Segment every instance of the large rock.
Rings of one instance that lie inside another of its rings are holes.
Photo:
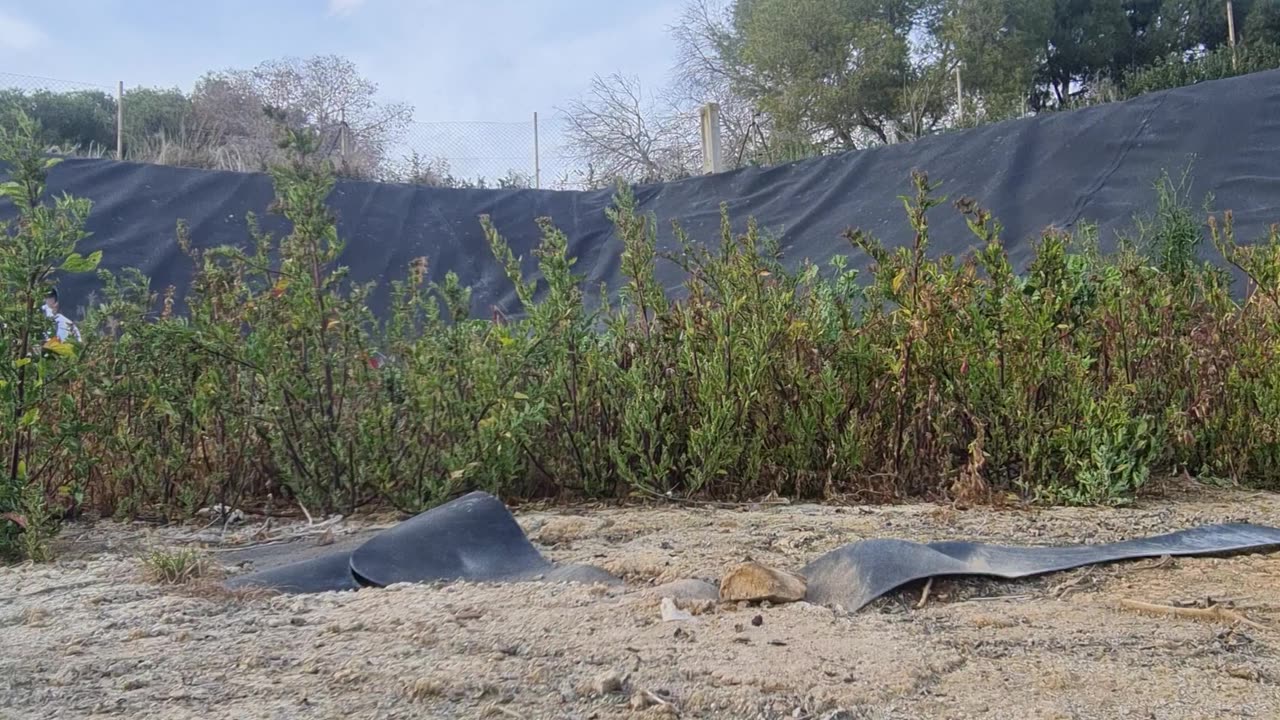
[[[778,603],[795,602],[804,599],[806,592],[806,582],[804,578],[796,574],[771,568],[756,562],[747,562],[734,567],[725,575],[720,584],[719,595],[722,602],[767,602]]]

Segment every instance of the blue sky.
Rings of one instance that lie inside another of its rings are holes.
[[[218,0],[207,2],[172,0],[0,0],[0,71],[112,86],[120,79],[127,84],[189,88],[207,70],[251,66],[264,59],[334,53],[353,59],[366,76],[378,83],[385,98],[414,104],[418,121],[521,121],[537,111],[546,115],[583,91],[593,75],[618,71],[639,76],[646,87],[656,89],[666,78],[674,49],[666,28],[679,16],[683,0],[632,2],[617,0]]]

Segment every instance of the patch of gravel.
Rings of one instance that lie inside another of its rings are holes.
[[[144,548],[187,538],[180,530],[147,530],[108,523],[66,529],[63,538],[92,539],[96,550],[71,553],[49,565],[0,568],[0,717],[5,718],[813,718],[1280,718],[1280,662],[1276,630],[1136,613],[1118,606],[1122,598],[1161,604],[1224,602],[1270,629],[1280,622],[1280,554],[1138,562],[1078,570],[1025,581],[937,581],[921,609],[919,585],[877,601],[856,616],[842,616],[806,602],[767,607],[681,601],[693,618],[663,623],[657,585],[694,577],[713,581],[746,558],[793,571],[818,554],[866,536],[924,540],[959,539],[1026,544],[1116,540],[1213,522],[1242,521],[1280,525],[1280,498],[1212,490],[1198,498],[1149,499],[1134,509],[956,510],[934,506],[851,508],[797,505],[738,510],[703,508],[529,510],[517,516],[541,550],[556,562],[594,563],[626,578],[626,588],[538,583],[419,585],[305,596],[229,596],[206,585],[171,587],[146,582],[140,557]],[[313,546],[305,539],[285,549],[209,553],[231,573]]]

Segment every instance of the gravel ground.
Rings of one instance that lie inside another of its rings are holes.
[[[542,551],[557,562],[595,563],[625,578],[626,588],[550,584],[413,586],[309,596],[231,596],[216,590],[212,579],[173,587],[148,581],[142,556],[156,547],[197,546],[224,574],[262,567],[360,540],[377,519],[334,524],[332,534],[304,534],[293,542],[242,548],[261,521],[251,517],[244,531],[211,546],[190,529],[107,523],[67,527],[59,541],[59,561],[0,569],[0,718],[823,718],[1280,718],[1280,608],[1280,554],[1121,563],[1015,582],[964,580],[934,582],[921,608],[922,586],[909,587],[849,617],[805,603],[768,607],[689,605],[693,622],[663,622],[654,585],[690,578],[714,579],[745,557],[790,570],[839,545],[872,535],[919,540],[962,539],[1025,544],[1110,541],[1213,522],[1246,521],[1280,526],[1280,496],[1184,488],[1128,509],[966,510],[918,505],[897,507],[759,506],[744,509],[590,508],[520,511],[519,520]],[[1257,624],[1141,614],[1119,605],[1125,599],[1167,605],[1227,605]]]

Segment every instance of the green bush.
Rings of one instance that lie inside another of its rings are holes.
[[[998,221],[969,199],[952,203],[967,220],[973,251],[960,258],[932,253],[930,220],[946,201],[922,174],[903,204],[915,240],[892,250],[856,228],[845,234],[852,250],[873,260],[863,278],[840,255],[827,266],[784,271],[777,243],[753,223],[735,234],[726,211],[718,244],[696,246],[674,225],[679,251],[659,254],[656,219],[639,214],[629,189],[620,185],[611,209],[625,280],[616,304],[589,302],[562,230],[542,218],[536,278],[526,277],[498,227],[479,218],[496,260],[505,268],[526,311],[519,319],[469,317],[470,293],[451,273],[431,284],[422,258],[391,286],[391,312],[380,321],[366,309],[371,286],[353,284],[336,261],[343,246],[326,203],[333,171],[312,156],[314,137],[296,133],[284,138],[294,160],[275,171],[276,204],[293,228],[280,239],[261,233],[251,218],[245,247],[195,251],[178,228],[196,269],[184,316],[172,313],[172,288],[153,296],[139,273],[100,274],[105,288],[86,320],[84,345],[5,366],[1,440],[24,461],[6,472],[0,513],[49,518],[86,509],[129,516],[181,518],[209,505],[299,504],[313,512],[347,512],[372,503],[417,512],[472,488],[509,498],[752,497],[775,493],[799,498],[996,500],[1011,494],[1042,503],[1107,504],[1129,503],[1152,477],[1183,472],[1266,487],[1280,486],[1280,236],[1240,246],[1228,214],[1201,224],[1187,202],[1186,185],[1164,176],[1156,187],[1154,211],[1115,252],[1102,253],[1093,230],[1044,233],[1025,272],[1010,265]],[[65,197],[34,209],[44,160],[28,137],[5,135],[5,157],[17,158],[22,220],[5,235],[5,354],[13,361],[26,357],[19,330],[43,323],[17,280],[30,276],[19,249],[43,242],[36,286],[60,267],[83,271],[95,262],[72,255],[88,205]],[[670,300],[654,278],[658,261],[673,261],[688,273],[682,300]],[[1248,291],[1232,294],[1232,273],[1200,261],[1205,238]],[[12,550],[21,534],[13,522],[0,526],[0,546]],[[21,378],[40,387],[38,396],[14,394]]]
[[[1211,51],[1200,57],[1189,60],[1180,56],[1170,57],[1161,62],[1131,72],[1125,76],[1123,83],[1123,96],[1129,99],[1150,92],[1184,87],[1198,83],[1280,68],[1280,46],[1267,43],[1257,43],[1236,48],[1224,47]]]

